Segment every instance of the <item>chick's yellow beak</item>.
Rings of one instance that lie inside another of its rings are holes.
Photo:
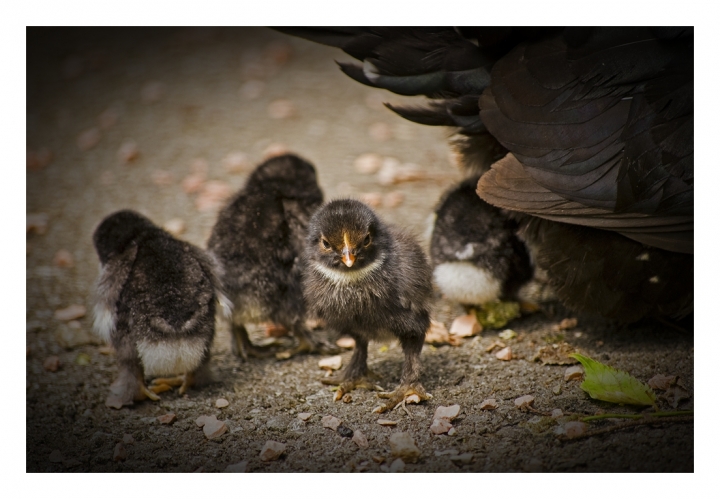
[[[342,260],[344,264],[348,267],[352,267],[355,261],[355,255],[353,255],[350,249],[346,244],[343,248],[342,253]]]

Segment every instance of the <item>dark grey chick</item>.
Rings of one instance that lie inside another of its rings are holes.
[[[463,181],[445,192],[434,213],[434,222],[430,245],[430,252],[433,268],[433,279],[445,297],[467,307],[503,299],[513,299],[521,286],[533,277],[533,269],[526,245],[516,236],[519,225],[508,213],[487,203],[479,197],[476,191],[480,174]]]
[[[245,358],[249,355],[263,356],[262,352],[250,342],[245,324],[272,321],[293,332],[299,345],[291,351],[278,354],[279,359],[301,352],[337,353],[337,349],[314,339],[305,324],[306,314],[302,293],[299,257],[303,249],[309,220],[313,212],[322,204],[323,195],[317,183],[315,168],[309,163],[294,155],[284,155],[270,159],[257,167],[249,177],[246,184],[219,214],[208,243],[208,251],[217,260],[223,288],[234,305],[232,324],[233,352]]]
[[[194,383],[196,374],[205,374],[215,327],[216,302],[223,299],[224,309],[229,316],[229,302],[223,298],[210,258],[200,249],[186,242],[177,240],[143,216],[130,210],[123,210],[107,216],[94,231],[93,240],[101,265],[101,270],[97,286],[94,325],[96,333],[114,347],[119,369],[118,377],[112,384],[105,403],[109,407],[118,408],[146,398],[160,400],[156,394],[179,385],[181,395]],[[171,375],[175,377],[155,379],[149,389],[144,382],[144,376]]]
[[[340,384],[334,399],[339,400],[344,394],[358,387],[373,389],[379,389],[368,378],[367,357],[368,341],[395,336],[400,342],[405,356],[399,388],[392,392],[379,395],[390,400],[385,405],[377,408],[376,413],[393,408],[414,393],[422,400],[430,398],[419,382],[420,368],[419,357],[430,322],[431,270],[423,251],[413,237],[396,228],[383,223],[369,207],[357,200],[334,200],[317,211],[311,220],[304,257],[304,288],[306,301],[316,314],[327,322],[329,327],[355,339],[356,345],[352,358],[341,379],[324,379],[325,384]]]

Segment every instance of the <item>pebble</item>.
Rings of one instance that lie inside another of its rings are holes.
[[[580,366],[573,366],[565,369],[564,377],[565,381],[578,380],[583,379],[584,369]]]
[[[125,447],[122,442],[118,442],[115,447],[114,449],[113,456],[113,461],[123,461],[127,459],[127,452]]]
[[[65,322],[80,318],[86,315],[86,307],[82,305],[74,304],[63,309],[55,310],[54,315],[55,319]]]
[[[43,363],[43,367],[46,371],[55,372],[59,369],[61,364],[58,356],[53,355],[46,358]]]
[[[456,418],[459,415],[460,407],[458,404],[450,406],[441,406],[437,407],[433,417],[435,419],[440,419],[444,418],[450,421]]]
[[[651,388],[659,390],[668,390],[671,386],[677,382],[678,376],[667,376],[658,374],[648,380],[648,384]]]
[[[78,148],[82,151],[87,151],[91,149],[97,145],[101,139],[101,133],[99,129],[93,127],[82,132],[78,136],[76,142]]]
[[[97,338],[88,331],[77,327],[82,325],[77,321],[73,320],[65,324],[60,324],[54,334],[55,339],[59,345],[65,349],[72,349],[82,345],[95,344],[98,342]]]
[[[33,232],[39,235],[45,234],[48,225],[48,221],[49,217],[46,213],[27,213],[26,216],[26,233],[30,233]]]
[[[400,191],[392,191],[384,196],[383,203],[384,207],[392,209],[398,207],[404,202],[405,198],[405,194]]]
[[[389,472],[394,473],[400,472],[404,471],[405,467],[405,465],[404,461],[400,458],[397,459],[396,459],[390,464],[389,468]]]
[[[355,430],[351,440],[360,448],[363,449],[369,448],[369,444],[366,436],[359,430]]]
[[[221,181],[208,181],[203,187],[195,203],[196,207],[199,211],[210,211],[220,208],[224,203],[233,193],[232,187],[228,183]]]
[[[517,333],[511,329],[507,329],[498,334],[499,338],[500,338],[507,341],[517,337]]]
[[[455,346],[459,345],[462,341],[459,337],[450,335],[448,330],[442,322],[436,321],[431,319],[431,324],[425,336],[425,342],[431,344],[449,344]]]
[[[267,146],[263,152],[263,161],[267,160],[273,157],[280,156],[289,153],[289,148],[285,144],[279,143],[272,143],[268,146]]]
[[[63,461],[64,459],[63,455],[62,455],[61,451],[57,450],[54,450],[50,453],[49,458],[50,462],[58,463]]]
[[[169,413],[158,417],[157,419],[161,424],[170,425],[175,422],[177,418],[175,413]]]
[[[183,219],[178,218],[174,218],[169,220],[164,224],[163,228],[168,232],[174,236],[179,236],[183,234],[186,230],[186,225]]]
[[[497,359],[505,361],[508,361],[512,359],[512,352],[511,347],[506,347],[496,353],[495,355]]]
[[[498,404],[494,398],[489,398],[491,399],[486,399],[481,402],[480,407],[481,410],[494,410],[498,408]]]
[[[381,206],[383,202],[383,197],[381,193],[377,192],[365,192],[358,195],[359,200],[373,208],[377,208]]]
[[[279,99],[272,102],[268,105],[267,112],[269,117],[273,119],[286,119],[291,117],[295,115],[296,113],[295,105],[289,100],[285,99]]]
[[[135,160],[139,155],[139,150],[136,142],[132,139],[128,139],[123,141],[116,154],[117,158],[123,163],[129,163]]]
[[[454,436],[457,432],[457,429],[453,427],[449,429],[447,434],[450,436]]]
[[[197,192],[201,190],[205,182],[206,178],[206,173],[202,172],[195,172],[185,177],[182,182],[182,187],[185,193],[190,194]]]
[[[354,166],[357,172],[364,174],[373,174],[378,172],[382,165],[383,159],[381,156],[375,153],[364,153],[357,157],[354,162]]]
[[[222,164],[225,170],[229,173],[244,173],[252,168],[252,164],[247,154],[237,151],[228,153],[223,159]]]
[[[449,333],[458,337],[470,337],[475,335],[482,331],[482,325],[477,320],[476,314],[468,314],[455,318],[450,328]]]
[[[383,426],[393,426],[397,425],[397,422],[395,421],[384,419],[379,419],[378,418],[377,423]]]
[[[347,393],[343,395],[342,399],[341,399],[343,403],[351,403],[353,399],[351,394],[349,393]]]
[[[265,462],[277,460],[283,453],[286,448],[286,444],[275,441],[270,440],[265,443],[260,453],[260,459]]]
[[[355,347],[355,341],[353,338],[347,337],[341,337],[343,338],[339,338],[336,342],[336,345],[341,348],[350,349],[356,348]]]
[[[412,463],[417,462],[421,454],[420,450],[416,445],[412,437],[409,433],[401,432],[396,432],[390,436],[389,441],[391,453],[393,457],[400,458],[407,462]]]
[[[157,81],[149,81],[142,87],[141,92],[141,98],[144,104],[151,104],[156,102],[163,98],[164,94],[165,96],[166,89],[165,85],[161,82]]]
[[[384,142],[389,140],[393,138],[393,132],[391,127],[386,123],[381,122],[377,122],[369,126],[368,131],[370,137],[378,141]]]
[[[35,171],[40,170],[51,164],[53,158],[53,154],[51,150],[45,147],[36,151],[28,150],[26,152],[26,167],[28,170]]]
[[[469,464],[472,462],[474,455],[471,453],[462,453],[464,454],[452,455],[451,454],[450,459],[453,463],[462,465],[465,464]]]
[[[218,421],[215,416],[208,416],[205,420],[203,427],[203,431],[207,439],[214,439],[219,437],[228,431],[228,427],[226,425],[223,421]]]
[[[300,420],[305,421],[309,420],[312,417],[313,413],[305,412],[301,413],[300,412],[297,416]]]
[[[101,129],[106,130],[112,128],[117,122],[120,116],[119,110],[111,107],[105,110],[98,116],[97,121]]]
[[[122,440],[123,443],[127,445],[129,444],[133,444],[135,441],[132,435],[130,434],[124,434]]]
[[[239,91],[240,96],[248,100],[252,100],[256,99],[261,96],[266,86],[264,82],[260,80],[253,80],[248,81],[242,85]]]
[[[228,406],[229,404],[228,400],[227,400],[223,398],[220,398],[216,400],[215,405],[218,408],[224,408]]]
[[[245,473],[247,466],[248,462],[249,461],[245,460],[238,463],[228,465],[223,471],[223,472],[228,473]]]
[[[552,329],[557,330],[564,330],[571,329],[575,327],[576,327],[578,322],[576,318],[565,318],[558,324]]]
[[[347,426],[341,425],[337,427],[337,433],[341,436],[345,438],[352,438],[354,434],[353,430]]]
[[[514,403],[517,408],[522,409],[533,405],[534,401],[534,397],[531,395],[525,395],[515,399]]]
[[[555,419],[562,417],[564,414],[562,410],[558,408],[552,410],[551,415],[552,418]]]
[[[204,426],[206,421],[210,416],[204,415],[200,415],[195,421],[195,422],[198,427],[202,427]]]
[[[72,254],[68,250],[64,249],[58,250],[53,258],[53,264],[58,267],[65,268],[70,268],[74,266],[74,258]]]
[[[445,418],[438,419],[434,419],[430,427],[430,430],[432,433],[437,435],[446,433],[453,427],[449,420]]]
[[[334,430],[332,431],[336,431],[341,422],[342,421],[335,417],[330,415],[326,415],[325,417],[324,415],[321,421],[324,428],[328,428]]]
[[[563,426],[563,434],[569,438],[577,437],[585,433],[587,428],[587,424],[583,422],[575,421],[566,422]]]
[[[330,370],[328,371],[339,370],[342,366],[342,357],[340,355],[329,357],[319,360],[318,365],[321,369]]]

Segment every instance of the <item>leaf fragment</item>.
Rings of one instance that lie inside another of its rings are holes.
[[[595,399],[619,404],[642,405],[655,406],[655,394],[649,386],[626,372],[618,370],[577,353],[570,356],[576,359],[582,364],[585,371],[585,378],[580,387]]]
[[[498,301],[483,304],[481,309],[475,311],[478,322],[485,328],[496,329],[502,328],[510,321],[520,316],[520,305],[516,302],[506,302]]]

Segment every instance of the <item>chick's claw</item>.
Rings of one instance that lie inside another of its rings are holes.
[[[179,392],[181,395],[186,393],[188,389],[192,386],[194,379],[192,373],[187,373],[170,378],[157,378],[152,380],[150,388],[150,391],[156,393],[161,393],[169,390],[174,386],[180,386]]]
[[[421,401],[432,399],[432,395],[425,391],[421,384],[417,383],[407,385],[402,385],[392,392],[382,392],[378,394],[378,397],[389,400],[385,404],[375,408],[373,412],[377,413],[381,413],[389,410],[393,410],[404,402],[409,403],[418,403]]]

